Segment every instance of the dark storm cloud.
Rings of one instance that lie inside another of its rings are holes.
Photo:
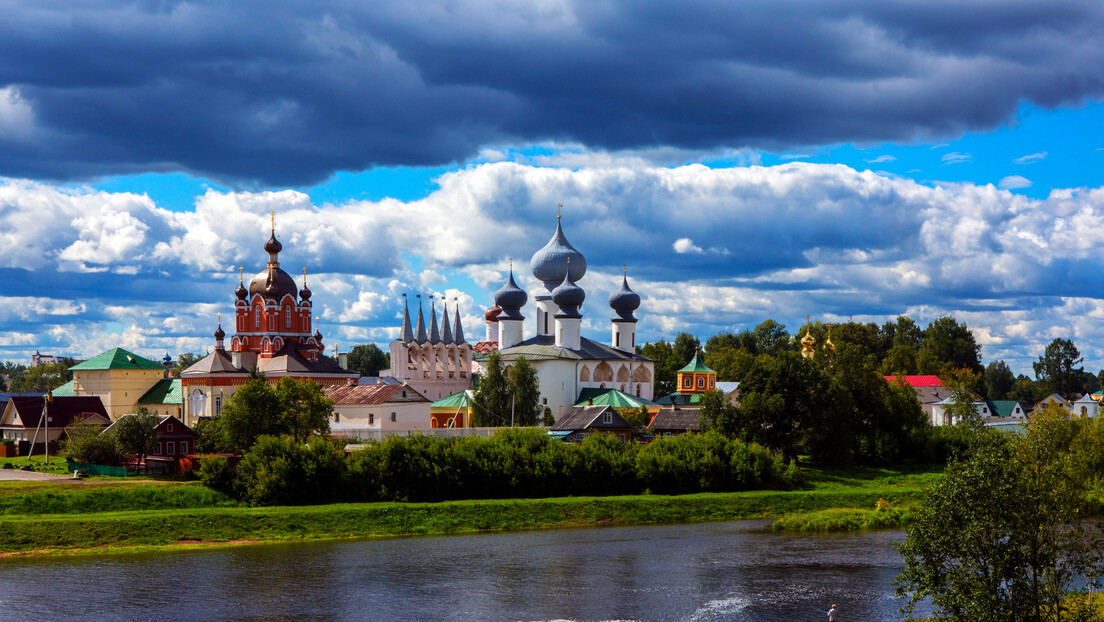
[[[7,4],[0,25],[0,87],[14,88],[33,112],[35,129],[16,128],[0,104],[0,175],[64,179],[143,171],[182,170],[240,183],[296,184],[319,180],[338,169],[360,170],[375,165],[433,165],[465,159],[487,143],[568,140],[607,150],[662,145],[690,148],[741,147],[775,148],[842,141],[894,141],[960,133],[1005,122],[1024,101],[1052,107],[1103,94],[1104,20],[1100,3],[950,2],[726,2],[434,3],[84,2],[36,2]]]

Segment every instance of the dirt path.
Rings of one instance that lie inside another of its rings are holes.
[[[0,469],[0,481],[33,481],[70,482],[79,482],[80,480],[73,479],[71,475],[62,475],[58,474],[42,473],[31,471],[24,471],[17,469]]]

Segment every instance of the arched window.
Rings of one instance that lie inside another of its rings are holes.
[[[699,377],[697,383],[698,388],[704,388],[705,384],[705,378],[703,377]]]
[[[588,367],[584,365],[580,371],[579,380],[582,382],[589,382],[591,377],[590,371]]]
[[[715,378],[712,378],[712,376],[709,380],[709,388],[711,389],[715,388]]]
[[[683,386],[686,388],[691,388],[692,386],[692,379],[688,376],[684,378]]]
[[[290,329],[291,325],[291,306],[286,306],[285,309],[285,328]]]
[[[629,372],[626,366],[622,365],[618,370],[617,375],[617,382],[627,382],[629,379]]]
[[[260,307],[256,307],[254,310],[254,316],[255,320],[254,324],[256,329],[259,329],[261,326],[261,317],[262,313]]]
[[[598,365],[594,371],[593,380],[597,382],[604,382],[613,381],[614,377],[612,368],[608,363],[604,361]]]

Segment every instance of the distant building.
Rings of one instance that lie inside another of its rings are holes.
[[[719,390],[730,403],[737,404],[739,382],[717,382],[717,371],[708,367],[696,352],[691,362],[676,372],[676,392],[655,400],[659,405],[696,409],[700,408],[700,401],[703,394],[709,391]]]
[[[55,442],[77,423],[86,422],[95,425],[107,426],[111,421],[100,398],[91,396],[54,397],[49,401],[44,397],[16,396],[9,399],[0,419],[0,435],[18,441],[20,446],[20,455],[27,455],[31,443],[34,439],[36,451],[40,449],[39,444],[47,442]],[[45,411],[46,420],[42,422],[42,416]],[[40,431],[35,441],[36,428]]]
[[[700,422],[701,413],[699,409],[686,409],[664,408],[655,415],[647,426],[647,430],[657,436],[674,436],[689,433],[697,433],[701,431]]]
[[[408,384],[379,384],[368,385],[329,386],[325,388],[325,395],[334,402],[334,413],[330,427],[333,436],[356,436],[358,431],[408,431],[431,428],[430,401]]]
[[[148,456],[152,458],[168,458],[174,460],[182,456],[196,451],[196,443],[199,439],[199,435],[175,416],[167,415],[160,415],[157,428],[158,442],[155,451]],[[128,414],[121,417],[106,428],[102,433],[111,433],[121,419],[135,415]]]
[[[1087,417],[1094,418],[1100,415],[1101,407],[1100,401],[1095,400],[1091,394],[1085,394],[1072,404],[1074,413],[1082,417]]]
[[[935,423],[933,414],[934,405],[951,397],[953,391],[944,385],[937,375],[903,375],[901,376],[883,376],[887,382],[897,382],[908,386],[914,390],[922,410],[928,417],[930,422]]]
[[[471,386],[472,347],[465,338],[458,307],[454,308],[454,318],[450,324],[446,302],[443,307],[442,322],[438,324],[435,302],[431,303],[431,312],[428,331],[419,295],[416,329],[411,323],[409,310],[404,297],[403,317],[399,337],[389,345],[391,365],[389,375],[399,381],[407,383],[424,396],[436,400],[466,389]]]
[[[181,405],[179,382],[164,378],[166,371],[162,365],[121,348],[114,348],[70,368],[74,379],[52,391],[55,396],[94,396],[100,398],[112,421],[123,415],[136,412],[139,407],[145,406],[157,414],[180,415]]]
[[[201,418],[219,415],[224,404],[248,378],[254,367],[273,384],[282,378],[309,379],[325,387],[355,384],[360,373],[347,369],[344,354],[336,360],[325,356],[322,333],[315,328],[312,334],[312,294],[306,283],[305,268],[303,287],[297,291],[293,278],[279,266],[278,256],[283,245],[276,239],[273,226],[272,234],[264,246],[268,259],[267,268],[254,276],[247,289],[242,278],[235,293],[235,332],[228,351],[225,346],[221,318],[214,334],[215,350],[181,372],[185,424],[193,424]]]
[[[473,391],[468,389],[433,402],[430,406],[431,428],[472,428],[473,406]]]
[[[62,358],[54,355],[46,355],[42,354],[36,350],[31,357],[31,366],[36,367],[42,365],[50,365],[62,363]]]
[[[588,388],[611,388],[648,400],[653,398],[654,361],[635,353],[636,311],[640,305],[641,297],[630,289],[625,274],[620,288],[609,296],[609,305],[615,315],[611,322],[611,340],[608,345],[580,336],[582,317],[580,310],[587,293],[576,283],[586,274],[586,259],[568,242],[558,218],[555,233],[547,244],[533,255],[529,265],[533,275],[544,284],[544,292],[536,296],[536,335],[526,339],[523,335],[524,317],[521,310],[527,305],[528,294],[516,284],[511,266],[507,282],[494,296],[495,306],[487,313],[488,324],[497,324],[497,349],[507,370],[517,360],[525,358],[535,369],[539,384],[541,404],[545,414],[560,420],[579,399],[581,391]],[[486,355],[479,355],[477,362],[485,361]],[[488,338],[494,330],[488,326]]]
[[[628,442],[631,437],[632,428],[616,410],[609,406],[583,406],[569,408],[556,423],[549,429],[549,433],[568,442],[579,442],[591,434],[600,433],[613,435],[623,442]]]

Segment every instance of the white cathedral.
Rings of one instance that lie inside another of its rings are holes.
[[[609,297],[609,305],[613,311],[611,341],[609,346],[581,336],[581,308],[586,292],[576,284],[586,273],[586,258],[568,242],[558,216],[556,231],[550,241],[531,258],[530,267],[534,276],[544,284],[545,291],[536,296],[536,335],[524,339],[522,310],[528,302],[528,295],[515,282],[511,266],[508,282],[494,294],[495,305],[486,315],[488,326],[487,341],[496,341],[499,353],[505,365],[524,357],[535,367],[539,380],[542,408],[557,419],[580,399],[583,389],[615,389],[650,401],[653,397],[654,361],[635,353],[636,318],[633,313],[640,307],[640,296],[629,288],[626,273],[620,288]]]

